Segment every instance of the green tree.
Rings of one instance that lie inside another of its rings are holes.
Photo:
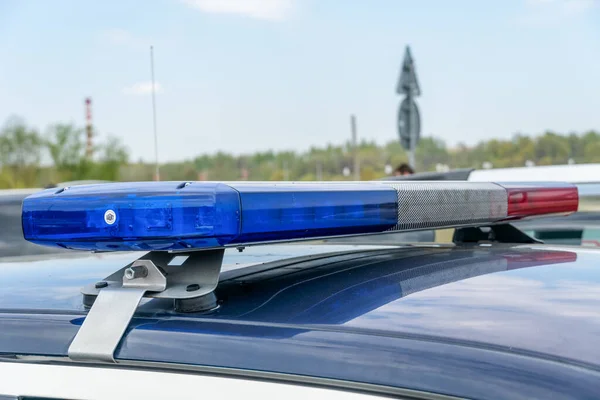
[[[95,168],[92,178],[95,179],[115,181],[119,180],[120,174],[120,167],[128,163],[128,149],[124,146],[119,138],[112,136],[108,136],[105,143],[100,146],[99,151],[100,155]]]
[[[546,132],[545,134],[537,138],[535,147],[536,149],[536,156],[537,162],[541,165],[564,164],[567,162],[571,151],[567,138],[552,132]]]
[[[579,152],[575,156],[575,160],[579,162],[600,162],[600,151],[598,151],[600,148],[600,134],[594,131],[589,131],[580,137],[580,141]]]
[[[524,166],[527,161],[536,161],[536,155],[535,142],[529,137],[525,135],[521,134],[516,134],[513,138],[512,142],[514,146],[514,154],[512,157],[512,162],[510,166]]]
[[[417,171],[425,171],[434,169],[436,164],[447,164],[449,161],[449,155],[445,143],[441,140],[429,137],[423,137],[420,141],[415,151],[415,155],[417,164],[415,167]]]
[[[41,158],[42,141],[38,133],[35,129],[26,126],[23,120],[17,117],[12,117],[6,124],[0,133],[0,162],[5,165],[21,168],[29,166],[38,166]]]
[[[37,179],[39,172],[39,165],[42,155],[42,141],[38,132],[34,128],[28,127],[22,119],[17,117],[11,117],[0,132],[0,163],[3,167],[3,175],[2,184],[11,187],[32,187],[37,185]],[[7,173],[4,168],[9,169],[11,177],[7,177]]]
[[[93,169],[93,165],[91,161],[86,159],[86,145],[84,141],[83,130],[71,124],[59,124],[61,123],[50,126],[46,135],[46,139],[45,143],[47,147],[55,168],[58,175],[58,181],[65,181],[89,179]]]

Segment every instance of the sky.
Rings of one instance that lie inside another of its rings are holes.
[[[16,114],[44,133],[49,123],[66,122],[85,125],[84,98],[92,97],[94,126],[100,141],[108,135],[120,136],[135,160],[154,161],[150,60],[150,45],[154,47],[159,158],[161,162],[190,159],[198,155],[220,151],[241,154],[270,150],[306,150],[312,146],[340,145],[350,138],[350,114],[356,114],[359,138],[384,143],[397,139],[396,118],[400,97],[395,90],[406,45],[410,45],[422,94],[417,100],[422,118],[422,135],[439,137],[452,147],[461,142],[471,145],[490,138],[508,139],[516,133],[539,134],[548,129],[563,132],[600,129],[600,0],[411,0],[105,0],[98,2],[67,0],[0,0],[0,125]]]

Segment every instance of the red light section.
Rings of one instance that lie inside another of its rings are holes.
[[[578,190],[576,186],[567,184],[516,184],[512,185],[500,184],[507,189],[508,199],[508,215],[509,219],[514,219],[523,218],[531,216],[551,214],[569,214],[578,210]]]

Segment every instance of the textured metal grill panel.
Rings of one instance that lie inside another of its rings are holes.
[[[465,225],[475,225],[481,223],[493,222],[507,217],[507,194],[505,189],[498,185],[491,183],[459,182],[411,182],[397,183],[385,182],[398,192],[398,225],[390,230],[410,230],[447,227]]]

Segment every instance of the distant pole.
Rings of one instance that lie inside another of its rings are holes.
[[[353,173],[355,182],[360,180],[360,169],[358,157],[357,133],[356,119],[355,115],[351,115],[351,127],[352,139],[353,161]]]
[[[86,119],[86,157],[91,160],[93,153],[93,133],[92,118],[91,103],[92,101],[90,97],[85,99]]]
[[[150,57],[151,69],[152,91],[153,120],[154,139],[155,151],[155,181],[160,181],[159,163],[158,156],[158,143],[157,134],[156,111],[155,89],[154,66],[153,46],[150,46]]]
[[[410,141],[408,154],[409,162],[410,167],[414,169],[416,168],[415,163],[415,153],[416,141],[418,140],[415,129],[413,129],[414,123],[414,112],[408,112],[407,125],[407,130],[410,136]],[[410,89],[406,94],[406,98],[409,105],[413,104],[413,95]]]

